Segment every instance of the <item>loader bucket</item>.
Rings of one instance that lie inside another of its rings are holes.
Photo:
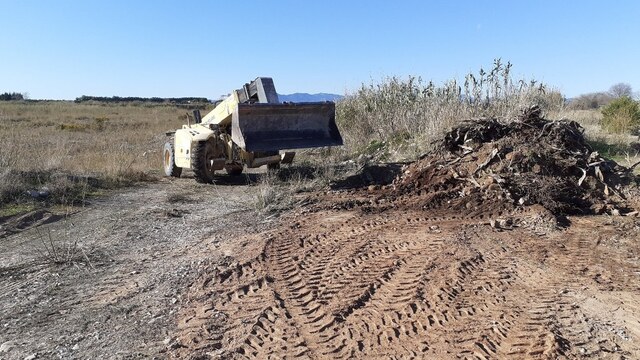
[[[287,149],[309,148],[338,145],[342,145],[343,141],[335,122],[335,104],[331,102],[316,102],[314,103],[295,103],[273,104],[264,103],[248,104],[239,104],[232,117],[232,140],[239,146],[247,151],[273,151]]]

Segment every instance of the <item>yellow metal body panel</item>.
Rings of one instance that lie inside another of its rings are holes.
[[[174,146],[175,156],[175,165],[182,168],[191,168],[191,155],[197,143],[200,141],[206,140],[214,136],[214,132],[208,128],[199,124],[197,125],[184,125],[182,129],[177,130],[175,134],[175,142]]]
[[[237,91],[234,90],[231,95],[224,100],[219,104],[210,112],[202,118],[202,124],[214,124],[218,125],[223,126],[227,125],[231,123],[232,114],[235,110],[239,102],[238,98]]]
[[[176,131],[175,136],[174,148],[175,154],[175,163],[177,167],[191,169],[192,167],[192,160],[191,155],[200,141],[205,141],[215,137],[215,132],[200,124],[195,125],[184,125],[183,128]],[[280,162],[289,163],[293,160],[294,152],[287,152],[284,154],[256,158],[253,152],[248,152],[236,146],[238,153],[239,160],[251,168]],[[231,164],[235,162],[233,158],[233,142],[229,135],[223,134],[216,141],[221,141],[226,148],[225,152],[227,157],[226,163]]]

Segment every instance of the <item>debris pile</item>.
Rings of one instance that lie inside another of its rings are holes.
[[[637,194],[638,180],[629,169],[603,158],[586,142],[581,125],[569,120],[550,121],[542,118],[540,110],[535,107],[526,111],[516,120],[506,123],[493,119],[467,121],[447,133],[435,150],[405,168],[402,174],[397,177],[386,197],[410,203],[423,209],[441,209],[454,210],[464,214],[500,213],[524,208],[530,205],[538,204],[556,216],[579,214],[610,214],[615,215],[634,214],[635,204],[627,200],[631,193]]]

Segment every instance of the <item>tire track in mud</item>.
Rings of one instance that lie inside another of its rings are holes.
[[[564,242],[556,254],[551,249],[565,235],[539,236],[525,230],[500,231],[478,223],[478,219],[440,219],[404,211],[363,214],[351,211],[326,209],[298,218],[260,236],[262,249],[256,257],[218,273],[200,286],[206,300],[180,326],[192,335],[175,354],[192,354],[200,349],[221,357],[263,358],[396,358],[455,358],[468,359],[585,357],[600,357],[604,340],[594,335],[593,324],[576,304],[576,296],[587,280],[595,287],[598,280],[575,272],[594,261],[592,240],[577,235]],[[607,340],[608,349],[618,349],[613,341]],[[630,278],[627,288],[637,282]]]
[[[300,335],[298,354],[314,357],[348,357],[358,353],[375,355],[405,354],[417,356],[433,348],[423,337],[438,328],[445,328],[467,317],[472,317],[502,300],[498,293],[509,284],[509,269],[486,268],[506,251],[500,246],[485,255],[459,247],[458,262],[445,260],[451,255],[451,241],[433,224],[434,231],[423,231],[432,220],[418,217],[405,217],[401,230],[383,216],[372,216],[360,222],[346,215],[324,217],[297,222],[285,229],[267,235],[264,256],[219,276],[218,288],[243,288],[219,296],[224,299],[211,306],[231,318],[235,318],[234,309],[239,308],[247,315],[247,308],[237,304],[261,304],[270,311],[267,319],[272,326],[265,326],[262,313],[252,313],[258,320],[248,336],[238,335],[244,339],[236,350],[240,354],[256,357],[281,356],[283,347],[274,345],[274,332]],[[260,282],[270,290],[249,297],[246,289],[250,289],[253,277],[247,275],[246,268],[259,268],[273,280]],[[487,293],[487,299],[478,307],[459,297],[467,291]],[[298,230],[307,228],[306,222],[319,223],[319,230],[314,237]],[[227,324],[226,334],[232,334],[235,328],[246,329],[242,322]],[[447,233],[458,224],[450,223]]]
[[[598,319],[590,319],[578,304],[578,293],[590,287],[602,288],[600,281],[584,271],[585,268],[600,263],[601,251],[595,248],[596,241],[593,237],[593,223],[584,229],[572,228],[548,237],[532,237],[514,246],[514,258],[519,259],[521,269],[516,286],[506,293],[505,308],[512,312],[508,326],[499,332],[501,340],[493,353],[485,351],[476,358],[493,358],[495,354],[499,358],[602,358],[621,351],[614,336],[602,332],[602,327],[612,328],[612,324]],[[522,262],[528,257],[542,259],[542,262]],[[628,264],[621,267],[623,273],[636,265]],[[632,285],[622,278],[618,278],[618,284]],[[490,337],[483,332],[480,337]],[[615,275],[603,275],[609,279]],[[550,251],[549,247],[559,247]]]
[[[340,335],[339,329],[350,327],[345,322],[361,309],[368,308],[380,301],[379,298],[396,303],[406,301],[415,291],[414,285],[420,278],[415,276],[411,282],[406,277],[412,267],[406,260],[409,254],[417,254],[422,247],[420,239],[409,241],[396,237],[373,236],[374,232],[387,223],[382,219],[376,219],[346,233],[339,228],[332,230],[328,238],[341,240],[325,242],[334,244],[329,258],[319,256],[324,252],[315,250],[312,243],[312,255],[301,262],[296,261],[299,257],[292,254],[304,250],[293,242],[284,248],[275,248],[272,267],[277,278],[282,280],[282,294],[291,300],[292,312],[302,326],[306,335],[314,340],[313,350],[320,355],[327,355],[338,352],[348,340],[352,345],[362,347],[362,342],[350,336]],[[319,286],[320,279],[327,279],[331,286]],[[285,239],[287,234],[278,234]],[[416,256],[414,262],[421,258]]]

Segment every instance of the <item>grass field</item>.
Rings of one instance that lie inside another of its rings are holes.
[[[3,140],[3,145],[0,149],[0,166],[23,170],[59,170],[85,174],[97,174],[112,177],[118,177],[129,172],[158,170],[162,164],[158,150],[164,138],[164,131],[177,128],[184,122],[185,109],[169,106],[97,105],[77,104],[70,102],[40,102],[34,103],[20,102],[14,103],[0,103],[0,135]]]
[[[44,102],[0,102],[0,137],[2,141],[0,148],[0,201],[7,202],[21,196],[25,191],[46,187],[56,196],[78,187],[78,178],[94,179],[105,184],[128,183],[159,175],[162,164],[160,152],[165,139],[165,131],[178,129],[185,122],[187,109],[174,106],[162,105],[79,104],[63,101]]]

